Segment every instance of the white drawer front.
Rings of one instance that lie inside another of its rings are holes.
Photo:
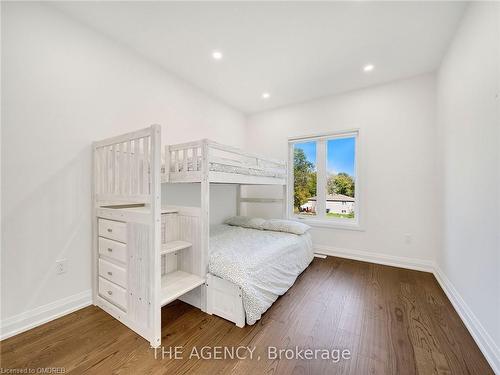
[[[99,236],[105,237],[111,239],[122,242],[126,242],[126,238],[127,234],[126,229],[126,223],[109,220],[100,218],[98,221],[98,226]]]
[[[127,278],[126,269],[107,261],[103,259],[99,259],[99,275],[106,279],[115,283],[125,288],[127,287]]]
[[[99,294],[104,298],[119,307],[126,310],[127,306],[127,293],[125,289],[99,276]]]
[[[100,254],[111,258],[121,262],[126,263],[127,261],[127,253],[126,244],[111,240],[105,238],[99,237],[99,252]]]

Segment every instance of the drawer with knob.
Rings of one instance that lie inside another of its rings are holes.
[[[127,245],[123,243],[115,241],[105,238],[99,237],[98,242],[99,249],[99,253],[101,256],[105,256],[113,259],[123,263],[127,263]]]
[[[126,310],[127,306],[127,293],[125,289],[107,280],[102,277],[99,277],[99,295],[101,296],[110,302],[124,310]]]
[[[99,236],[118,241],[122,242],[126,242],[127,233],[126,228],[126,223],[117,221],[110,220],[99,218],[98,221],[98,230]]]
[[[99,275],[104,278],[117,284],[125,288],[127,287],[127,278],[126,269],[101,258],[99,261]]]

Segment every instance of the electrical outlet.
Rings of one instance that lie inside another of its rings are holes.
[[[67,270],[67,261],[66,259],[62,259],[60,260],[56,260],[56,270],[57,274],[62,274],[66,272]]]
[[[410,234],[406,234],[404,235],[405,241],[406,244],[411,244],[412,242],[412,235]]]

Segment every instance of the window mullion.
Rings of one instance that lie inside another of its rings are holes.
[[[326,218],[326,153],[326,140],[318,140],[316,147],[316,162],[317,174],[316,189],[317,195],[316,208],[316,214],[318,218]]]

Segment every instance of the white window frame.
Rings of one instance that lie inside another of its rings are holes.
[[[359,129],[352,129],[344,131],[288,138],[288,153],[289,157],[288,180],[289,191],[287,204],[288,208],[288,219],[300,221],[316,227],[328,227],[341,229],[362,230],[361,221],[361,203],[362,189],[360,183],[360,170],[359,166],[360,154],[360,138]],[[351,138],[355,138],[354,176],[355,184],[355,200],[354,219],[327,218],[326,213],[326,185],[327,163],[327,141],[331,139]],[[316,157],[317,187],[316,216],[312,217],[306,217],[295,214],[293,205],[294,199],[294,163],[294,145],[300,143],[311,142],[316,141]]]

